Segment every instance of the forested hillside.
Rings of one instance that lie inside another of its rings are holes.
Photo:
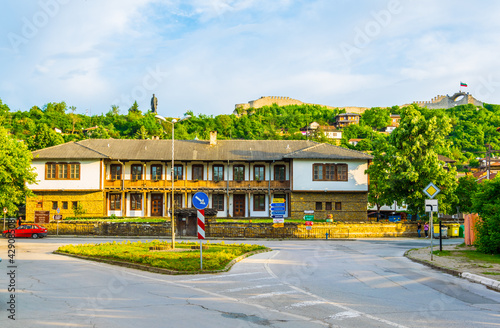
[[[0,100],[0,122],[15,138],[25,141],[30,150],[34,150],[70,141],[76,141],[88,138],[108,138],[147,139],[157,135],[163,138],[170,138],[170,124],[164,122],[163,127],[150,111],[143,112],[135,102],[128,110],[122,110],[113,105],[106,114],[90,116],[75,113],[76,109],[63,102],[46,104],[42,108],[35,106],[28,110],[11,112],[9,107]],[[306,139],[299,130],[312,122],[317,122],[321,125],[333,125],[335,116],[343,111],[328,109],[324,107],[309,105],[294,105],[281,107],[274,105],[252,110],[249,114],[238,117],[234,114],[213,116],[191,114],[192,118],[175,125],[177,139],[208,139],[210,131],[218,131],[218,139]],[[486,144],[490,144],[493,149],[500,149],[500,134],[497,130],[500,126],[500,106],[486,104],[481,109],[471,105],[460,106],[450,109],[429,110],[425,108],[417,108],[427,120],[433,117],[448,119],[452,126],[446,145],[439,152],[462,163],[478,156],[474,151],[486,151]],[[342,146],[364,151],[372,151],[376,142],[388,139],[388,134],[379,132],[390,123],[389,114],[400,114],[402,109],[396,106],[391,108],[372,108],[363,114],[359,125],[348,126],[343,131]],[[320,130],[308,138],[321,142],[333,142],[325,138]],[[349,145],[348,140],[353,138],[364,139],[355,146]],[[61,130],[58,134],[53,128]],[[163,134],[162,129],[168,133]]]

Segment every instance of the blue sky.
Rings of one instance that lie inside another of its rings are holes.
[[[61,101],[76,107],[78,113],[100,114],[108,112],[112,105],[118,105],[123,115],[136,99],[142,112],[149,110],[152,93],[158,97],[158,112],[165,116],[180,116],[187,110],[206,115],[231,114],[236,103],[244,103],[262,96],[286,96],[307,102],[335,106],[360,106],[367,107],[402,105],[416,100],[427,101],[439,94],[451,94],[459,90],[460,81],[469,84],[465,89],[484,102],[500,104],[500,36],[500,1],[364,0],[353,1],[343,0],[107,0],[40,0],[36,1],[6,1],[0,13],[0,99],[14,111]]]

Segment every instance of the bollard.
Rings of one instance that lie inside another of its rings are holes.
[[[328,240],[328,231],[326,234],[326,240]]]

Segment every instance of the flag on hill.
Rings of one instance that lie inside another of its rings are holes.
[[[467,84],[462,82],[460,82],[460,87],[467,87]]]

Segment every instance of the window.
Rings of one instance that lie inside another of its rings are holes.
[[[137,193],[135,194],[130,194],[130,210],[142,210],[142,194]]]
[[[118,164],[111,164],[110,166],[111,180],[121,180],[122,178],[122,165]]]
[[[348,176],[347,171],[348,173],[348,168],[347,164],[338,164],[337,167],[337,180],[342,181],[348,181]]]
[[[348,181],[348,168],[347,164],[313,164],[313,181]]]
[[[55,179],[56,177],[56,164],[46,164],[46,179]]]
[[[243,181],[245,178],[245,167],[242,165],[235,165],[233,169],[233,179],[236,181]]]
[[[57,201],[53,201],[52,204],[52,208],[53,210],[57,210],[58,206],[58,202]]]
[[[69,164],[70,172],[70,179],[79,179],[80,177],[80,165],[78,164]]]
[[[254,180],[258,181],[262,181],[265,180],[265,167],[262,165],[255,165],[254,168]]]
[[[80,163],[46,163],[46,179],[70,180],[80,180]]]
[[[162,165],[156,164],[155,165],[151,165],[151,180],[153,180],[157,181],[162,180]]]
[[[335,177],[335,165],[333,164],[326,164],[324,165],[325,175],[325,180],[333,181],[336,180]]]
[[[224,211],[224,195],[222,194],[213,194],[212,197],[212,207],[218,211]]]
[[[68,165],[66,164],[57,164],[57,175],[58,179],[66,179],[68,175]]]
[[[143,165],[141,164],[132,164],[131,167],[131,179],[134,180],[142,180],[143,170]]]
[[[72,204],[72,209],[74,209],[78,208],[78,201],[73,201]]]
[[[256,194],[253,196],[254,202],[254,211],[264,211],[265,209],[265,194]]]
[[[325,210],[332,210],[332,202],[325,202]]]
[[[36,207],[37,208],[43,208],[43,202],[42,201],[38,201]]]
[[[62,209],[68,209],[68,202],[67,201],[63,201],[62,204]]]
[[[174,195],[174,207],[177,208],[182,208],[182,207],[183,202],[182,201],[183,197],[182,199],[182,194],[176,194],[178,195]]]
[[[121,194],[110,194],[109,207],[110,210],[120,210],[121,208]]]
[[[213,168],[213,181],[222,181],[224,178],[224,169],[223,165],[214,165]]]
[[[335,210],[339,210],[338,211],[342,210],[341,202],[335,202]]]
[[[203,171],[203,165],[197,164],[196,164],[192,166],[192,180],[203,180],[204,176]]]
[[[285,166],[283,165],[275,165],[274,168],[274,180],[283,181],[285,181],[286,177],[285,170]]]
[[[183,166],[181,165],[174,165],[174,179],[178,180],[182,180],[183,178]]]
[[[315,209],[316,210],[322,210],[322,203],[320,202],[316,202]]]

